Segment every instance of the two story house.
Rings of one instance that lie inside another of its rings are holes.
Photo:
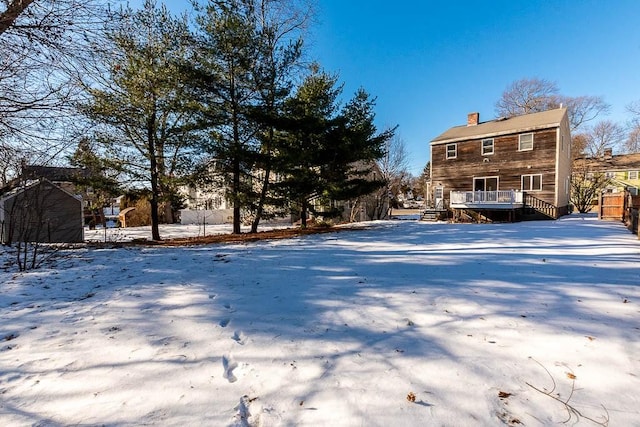
[[[602,156],[584,159],[580,159],[578,164],[584,166],[588,172],[587,179],[591,175],[602,172],[607,180],[606,186],[603,190],[608,193],[619,193],[627,191],[634,196],[640,195],[640,153],[621,154],[613,155],[611,148],[607,148]]]
[[[481,216],[488,221],[512,221],[531,218],[557,218],[568,213],[571,169],[571,137],[566,107],[508,118],[502,118],[480,123],[479,113],[469,113],[466,125],[453,127],[431,141],[431,187],[436,208],[452,210],[455,218],[462,215]]]

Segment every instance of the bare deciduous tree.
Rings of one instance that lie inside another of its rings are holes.
[[[640,125],[633,125],[628,134],[627,138],[624,143],[624,151],[628,153],[640,153]]]
[[[604,155],[606,149],[619,149],[625,135],[624,129],[616,123],[608,120],[604,120],[599,122],[595,125],[586,129],[582,134],[585,140],[585,147],[583,153],[589,157],[600,157]]]
[[[525,78],[514,82],[509,85],[495,105],[495,110],[498,116],[509,117],[543,111],[553,108],[557,105],[557,101],[559,90],[556,83],[543,79],[534,78],[528,79]]]
[[[385,185],[377,191],[376,196],[380,201],[378,211],[375,219],[380,219],[386,217],[388,213],[384,208],[388,206],[391,198],[396,198],[401,186],[402,181],[408,174],[408,154],[405,141],[398,135],[396,135],[392,138],[386,140],[384,148],[384,155],[378,162],[378,166],[381,172]]]
[[[593,208],[593,203],[603,189],[609,184],[610,180],[604,173],[593,170],[591,162],[587,159],[579,159],[574,162],[571,183],[571,202],[576,209],[581,213],[589,212]]]
[[[626,107],[629,112],[635,116],[635,119],[640,119],[640,99],[639,101],[635,101],[631,103]]]
[[[586,156],[586,151],[588,143],[588,136],[584,133],[580,133],[578,134],[572,135],[572,141],[571,150],[573,159],[577,159]]]
[[[78,122],[73,119],[73,100],[79,92],[69,79],[66,68],[72,65],[77,55],[84,54],[87,40],[98,35],[106,16],[104,3],[100,0],[0,0],[0,146],[4,149],[3,154],[14,151],[38,154],[40,163],[45,163],[65,149],[71,138],[69,133],[70,125]]]
[[[543,79],[533,78],[531,79],[521,79],[510,84],[496,103],[495,110],[498,116],[507,117],[545,111],[551,109],[559,108],[561,105],[567,108],[569,117],[570,125],[572,131],[579,129],[584,123],[594,119],[602,114],[606,114],[611,107],[600,96],[584,96],[572,97],[560,95],[558,86],[553,82]]]
[[[610,105],[606,103],[602,97],[598,96],[582,96],[575,97],[559,96],[557,108],[561,104],[567,107],[571,131],[574,131],[578,129],[586,122],[593,120],[602,114],[607,114],[610,109]]]
[[[400,175],[408,170],[408,154],[405,141],[401,136],[397,135],[385,142],[385,154],[383,158],[377,162],[379,166],[385,176],[391,177]]]
[[[640,101],[635,101],[627,106],[627,110],[632,116],[631,120],[629,124],[629,130],[627,138],[624,144],[624,148],[627,153],[636,153],[640,152]]]

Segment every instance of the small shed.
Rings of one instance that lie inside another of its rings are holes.
[[[134,207],[128,207],[119,212],[118,217],[118,221],[120,225],[120,227],[125,228],[127,227],[127,217],[129,213],[134,211],[137,209]]]
[[[82,199],[61,188],[45,178],[25,182],[0,196],[0,241],[4,244],[11,244],[18,241],[53,243],[68,243],[83,242],[84,236]]]

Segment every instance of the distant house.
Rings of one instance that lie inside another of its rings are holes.
[[[178,187],[178,193],[184,200],[184,209],[179,210],[180,224],[220,224],[233,222],[233,204],[227,197],[227,189],[225,181],[225,177],[217,160],[211,160],[207,166],[208,183],[191,183],[182,185]]]
[[[197,210],[207,210],[228,209],[232,209],[232,204],[227,200],[224,188],[210,188],[206,189],[197,187],[193,185],[183,185],[178,188],[179,194],[184,197],[184,204],[186,209]]]
[[[28,181],[20,185],[15,185],[10,189],[5,188],[0,194],[0,239],[3,244],[11,244],[16,241],[31,242],[83,242],[84,236],[82,198],[72,194],[44,178]]]
[[[490,220],[515,220],[533,218],[557,218],[568,213],[571,167],[571,137],[566,108],[552,110],[513,117],[480,122],[478,113],[469,113],[466,125],[453,127],[431,141],[431,183],[432,199],[438,208],[451,210],[456,217],[480,217]]]
[[[618,193],[628,191],[632,196],[640,195],[640,153],[636,153],[619,155],[613,155],[611,149],[606,149],[603,156],[577,160],[580,165],[583,161],[589,176],[599,173],[603,174],[607,179],[607,183],[603,191],[609,193]]]
[[[42,178],[46,179],[61,188],[73,194],[79,193],[76,188],[76,183],[79,181],[88,179],[91,173],[86,169],[71,167],[63,167],[32,165],[23,165],[19,179],[22,183],[26,180],[34,180]]]

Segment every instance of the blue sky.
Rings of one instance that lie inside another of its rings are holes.
[[[555,82],[564,96],[601,95],[612,107],[610,115],[602,118],[623,123],[630,118],[624,107],[640,98],[640,0],[504,0],[500,1],[444,0],[317,0],[317,17],[307,37],[310,60],[316,60],[326,71],[336,73],[344,84],[345,101],[361,86],[377,99],[377,126],[381,128],[398,125],[398,133],[405,142],[409,156],[410,173],[418,176],[429,159],[429,141],[452,126],[465,124],[468,112],[479,111],[481,121],[495,119],[494,106],[508,84],[524,78],[540,78]],[[190,8],[188,0],[167,0],[168,6],[176,12]]]
[[[466,123],[467,112],[479,111],[481,121],[495,118],[494,104],[508,85],[515,80],[537,77],[556,82],[562,94],[570,96],[599,95],[612,105],[611,114],[604,118],[623,123],[628,117],[624,107],[640,97],[640,0],[582,1],[512,1],[318,0],[317,22],[309,35],[311,54],[327,71],[336,72],[345,86],[346,99],[360,86],[377,98],[377,123],[379,127],[399,125],[398,133],[405,142],[410,156],[410,171],[417,176],[429,159],[429,141],[450,127]]]

